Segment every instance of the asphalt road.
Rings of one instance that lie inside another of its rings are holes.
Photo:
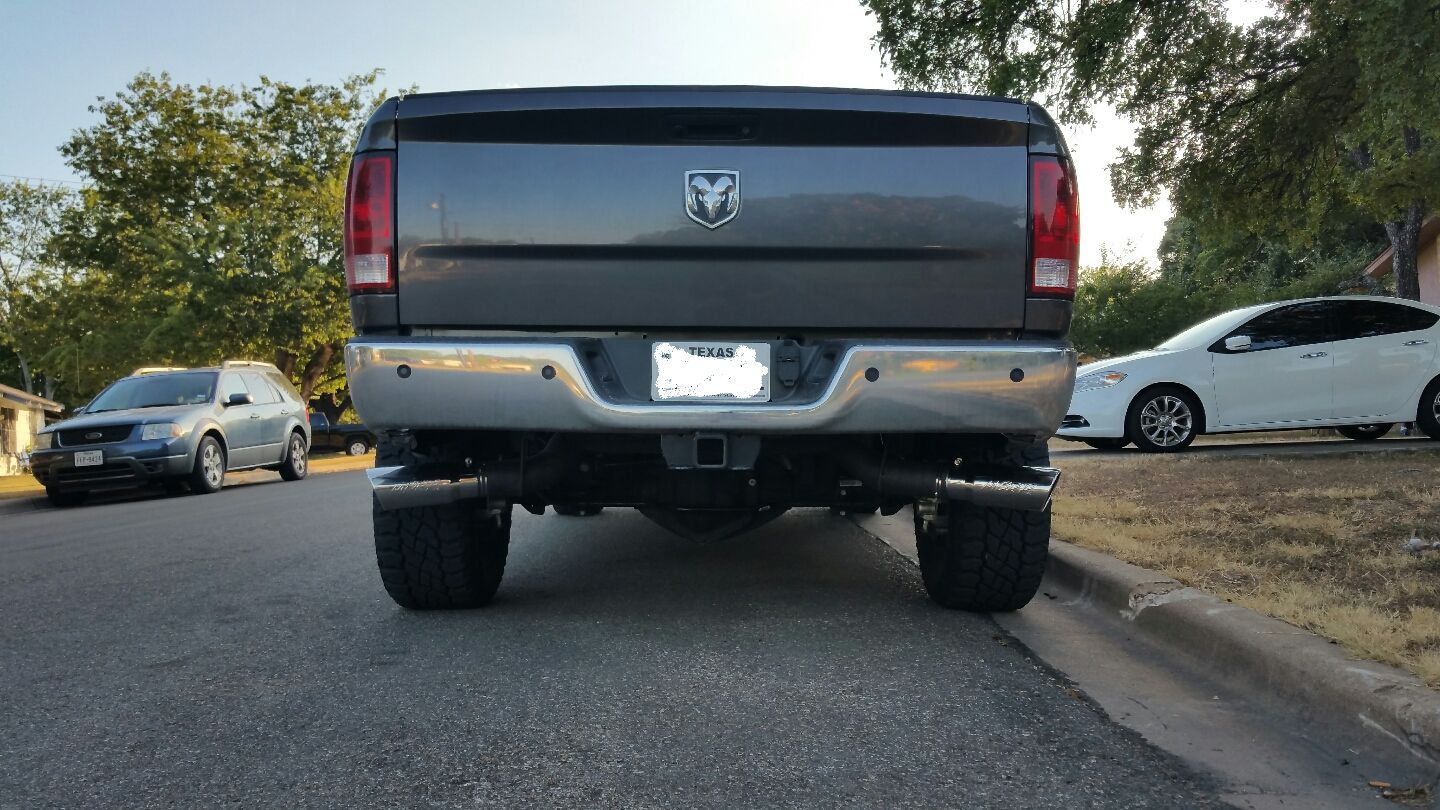
[[[627,509],[588,519],[517,514],[508,575],[494,606],[475,612],[416,614],[396,609],[380,589],[370,545],[367,485],[361,473],[230,487],[218,495],[124,500],[72,509],[0,513],[0,708],[0,804],[7,806],[303,805],[738,807],[745,806],[1204,807],[1215,801],[1216,785],[1109,720],[988,618],[940,610],[925,600],[915,567],[846,520],[815,511],[793,513],[751,535],[711,546],[675,539]]]

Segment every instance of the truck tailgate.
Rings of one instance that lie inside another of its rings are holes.
[[[1023,325],[1027,236],[1027,106],[955,96],[728,88],[706,90],[617,88],[585,91],[521,91],[418,96],[399,104],[396,198],[400,321],[411,326],[498,328],[686,328],[1011,329]],[[733,217],[714,228],[686,213],[692,171],[735,178],[739,194]]]

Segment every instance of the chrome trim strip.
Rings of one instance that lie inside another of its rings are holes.
[[[823,395],[810,403],[685,404],[614,401],[601,395],[588,377],[574,348],[566,343],[386,338],[357,338],[345,348],[347,373],[357,413],[373,429],[468,429],[609,432],[655,432],[709,430],[784,433],[966,432],[1052,435],[1065,415],[1073,386],[1075,354],[1068,346],[1057,344],[978,342],[855,345],[848,349]],[[1023,380],[1011,381],[1013,369],[1023,370]],[[874,382],[865,377],[870,367],[879,371]]]

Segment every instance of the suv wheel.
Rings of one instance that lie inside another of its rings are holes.
[[[83,503],[88,499],[89,493],[85,491],[63,491],[50,487],[46,487],[46,494],[49,501],[54,507],[65,508],[77,506]]]
[[[308,448],[304,436],[300,431],[296,430],[291,433],[287,447],[286,456],[279,469],[282,478],[287,481],[294,481],[302,479],[308,474]]]
[[[1127,415],[1126,436],[1142,451],[1155,453],[1182,451],[1192,443],[1202,428],[1199,405],[1189,393],[1175,386],[1158,386],[1144,392],[1134,400]]]
[[[354,456],[364,455],[369,450],[370,444],[363,438],[352,438],[347,445],[347,455]]]
[[[1047,561],[1051,519],[1050,510],[1036,511],[982,507],[966,501],[940,502],[932,511],[915,506],[915,534],[922,580],[931,599],[944,607],[971,611],[996,612],[1017,610],[1027,604],[1037,592]],[[1003,450],[982,454],[981,463],[1038,466],[1049,466],[1048,448],[1041,444],[1012,446]]]
[[[202,494],[216,493],[222,488],[226,470],[226,456],[224,450],[213,436],[207,436],[202,439],[197,451],[194,466],[188,480],[192,491]]]

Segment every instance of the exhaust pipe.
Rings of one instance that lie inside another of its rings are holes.
[[[992,465],[949,465],[929,463],[885,462],[857,449],[839,451],[836,456],[845,470],[881,496],[898,495],[908,498],[938,497],[948,500],[965,500],[981,506],[1040,512],[1049,505],[1060,476],[1060,470],[1047,467]]]
[[[560,439],[557,434],[541,452],[528,459],[504,460],[481,465],[473,470],[454,464],[431,464],[379,467],[366,471],[372,490],[381,509],[386,511],[444,504],[475,498],[513,499],[525,494],[544,490],[554,485],[571,469],[573,459],[560,449]]]
[[[963,467],[950,469],[940,483],[937,494],[949,500],[966,500],[982,506],[1030,511],[1041,511],[1049,505],[1060,476],[1060,471],[1054,468],[1025,466],[1015,467],[984,467],[968,468]]]
[[[381,509],[386,511],[444,504],[481,497],[484,493],[478,474],[423,467],[392,466],[369,469],[367,473],[372,490]]]

